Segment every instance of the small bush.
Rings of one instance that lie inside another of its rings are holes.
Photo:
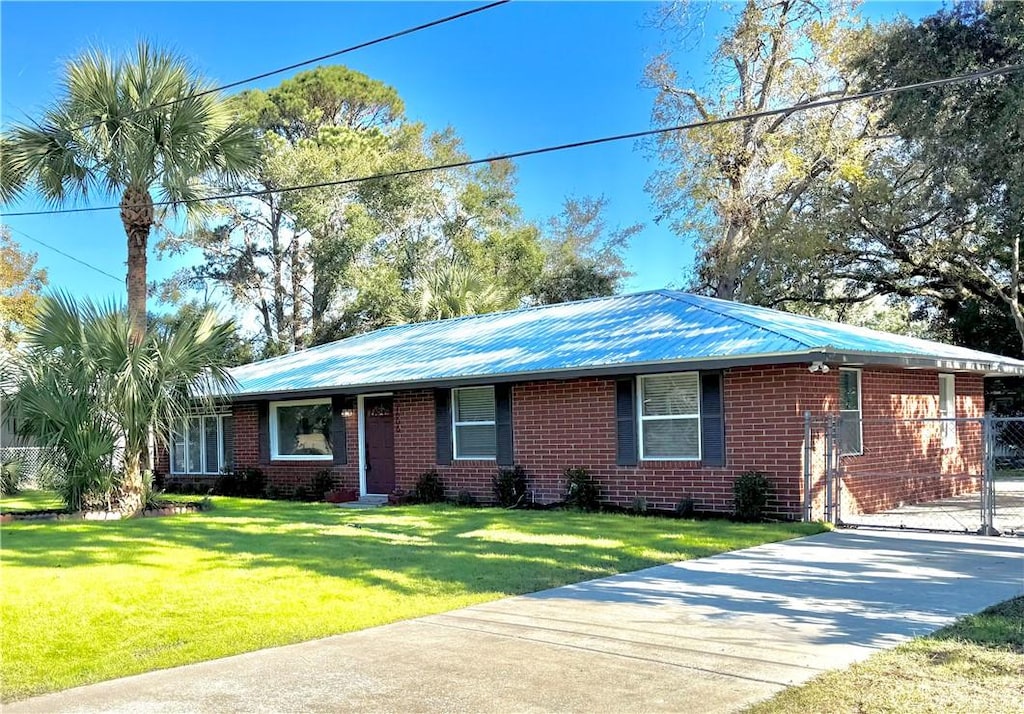
[[[229,496],[234,496],[239,495],[240,487],[240,480],[238,474],[234,472],[227,472],[218,477],[214,483],[212,490],[214,495]]]
[[[634,496],[629,507],[630,512],[639,515],[646,514],[648,510],[648,503],[646,497],[638,494],[639,495]]]
[[[307,488],[303,486],[298,486],[294,491],[292,495],[292,500],[299,501],[310,501],[309,493]]]
[[[692,518],[695,513],[695,501],[691,498],[683,497],[676,505],[674,511],[677,516],[683,518]]]
[[[470,507],[474,507],[478,505],[478,502],[475,496],[467,490],[460,490],[457,495],[454,503],[459,506]]]
[[[277,500],[281,498],[281,493],[279,488],[275,486],[271,485],[266,490],[267,498],[273,500]]]
[[[0,464],[0,495],[10,495],[20,492],[23,481],[23,477],[24,471],[23,466],[23,462],[19,460],[11,460]]]
[[[566,493],[565,502],[566,506],[586,511],[594,511],[599,510],[600,488],[586,467],[571,467],[565,469],[564,474],[566,481]]]
[[[152,484],[155,489],[159,491],[164,491],[167,487],[167,481],[166,474],[159,470],[152,470]]]
[[[738,476],[734,483],[735,517],[742,521],[757,521],[761,520],[771,492],[771,483],[764,473],[756,471],[747,471]]]
[[[312,480],[310,487],[310,495],[312,500],[319,501],[323,501],[327,493],[335,488],[335,478],[333,474],[330,470],[325,469],[317,472]]]
[[[162,508],[166,503],[163,490],[156,487],[154,478],[144,478],[142,498],[144,510],[156,510]]]
[[[524,504],[528,493],[528,478],[524,469],[517,465],[511,468],[501,468],[493,481],[494,494],[498,505],[507,508],[515,508]]]
[[[442,502],[445,497],[445,487],[438,473],[433,469],[422,474],[419,479],[413,493],[413,498],[416,503],[433,503]]]
[[[223,473],[214,483],[212,489],[213,495],[255,497],[263,497],[267,480],[261,470],[252,468]],[[202,493],[204,490],[200,484],[195,484],[198,489],[197,493]]]
[[[242,495],[253,497],[263,497],[266,487],[266,477],[260,469],[250,468],[240,472],[240,490]]]

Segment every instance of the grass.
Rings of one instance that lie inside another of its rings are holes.
[[[935,713],[1020,712],[1024,706],[1024,597],[1018,597],[964,618],[929,636],[915,639],[893,650],[878,654],[845,670],[823,674],[804,685],[786,690],[775,697],[748,710],[748,714],[781,714],[817,712],[869,714],[895,712]]]
[[[56,510],[65,508],[62,501],[54,492],[41,490],[22,490],[15,494],[0,495],[0,512],[6,513],[11,512],[42,510]]]
[[[413,506],[359,511],[338,509],[327,505],[214,498],[214,510],[181,516],[110,522],[17,522],[5,525],[2,534],[3,584],[0,594],[3,676],[1,695],[5,701],[106,679],[359,629],[597,577],[819,532],[817,524],[742,524],[723,521],[682,521],[609,514]]]

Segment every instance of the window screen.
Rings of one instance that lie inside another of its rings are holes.
[[[839,435],[841,452],[846,455],[857,455],[863,452],[862,414],[861,407],[861,371],[853,369],[841,369],[839,373],[840,431]]]
[[[641,458],[649,460],[700,460],[700,406],[699,373],[692,372],[676,374],[641,376],[640,381],[640,418]]]
[[[462,459],[479,458],[492,459],[496,457],[495,399],[493,387],[455,388],[452,393],[453,431],[456,458]]]

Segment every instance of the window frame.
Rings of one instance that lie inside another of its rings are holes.
[[[493,385],[477,385],[473,386],[452,388],[450,396],[452,431],[452,458],[456,461],[497,461],[497,450],[496,397]],[[492,402],[494,403],[495,419],[488,421],[457,421],[458,406],[457,397],[457,392],[485,389],[490,391]],[[460,455],[458,444],[458,430],[459,426],[493,426],[495,430],[494,455]]]
[[[863,411],[863,370],[859,368],[846,367],[842,367],[838,370],[840,375],[844,372],[856,374],[857,402],[856,416],[857,417],[859,449],[856,451],[845,451],[842,441],[842,429],[841,424],[844,413],[849,413],[855,410],[842,409],[842,401],[841,382],[839,393],[839,409],[840,425],[839,438],[840,456],[860,456],[864,454]]]
[[[701,461],[703,457],[703,444],[701,384],[700,371],[687,371],[641,375],[637,377],[636,393],[637,435],[640,461],[658,461],[662,462],[683,461]],[[643,416],[644,394],[644,381],[651,378],[680,376],[693,374],[696,378],[696,390],[697,394],[696,403],[697,410],[695,414]],[[697,452],[695,456],[673,456],[669,457],[647,456],[645,452],[644,435],[644,421],[667,421],[694,420],[697,424]]]
[[[293,400],[269,401],[268,434],[270,461],[334,461],[334,444],[330,454],[278,454],[279,434],[278,408],[282,408],[323,405],[328,406],[333,421],[332,398],[324,398]]]
[[[941,422],[941,447],[945,449],[955,448],[957,444],[956,399],[955,374],[949,373],[940,373],[938,376],[939,380],[938,411],[940,419],[947,420]],[[948,384],[948,395],[951,409],[947,410],[943,400],[943,384]]]
[[[174,456],[175,440],[175,427],[171,428],[168,441],[168,462],[170,475],[179,476],[204,476],[219,475],[225,472],[224,429],[224,419],[233,417],[232,413],[218,412],[190,414],[182,420],[180,432],[183,436],[184,458],[187,467],[189,448],[191,441],[189,424],[191,420],[196,419],[200,420],[199,441],[200,471],[192,471],[176,469],[178,465]],[[219,463],[217,470],[210,470],[207,459],[205,423],[207,419],[215,419],[217,424],[217,451]]]

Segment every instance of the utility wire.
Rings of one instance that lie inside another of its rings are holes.
[[[512,0],[498,0],[485,5],[444,17],[367,41],[316,57],[208,89],[154,105],[142,108],[118,117],[119,120],[129,119],[144,113],[168,107],[189,100],[216,93],[330,59],[454,21],[509,3]],[[106,120],[99,119],[74,129],[74,131],[81,131],[103,124]]]
[[[473,159],[351,178],[269,189],[228,193],[177,201],[154,201],[152,206],[164,206],[262,196],[326,187],[339,186],[465,167],[498,161],[514,159],[668,133],[728,124],[793,113],[916,90],[942,86],[1022,71],[1024,66],[1018,64],[923,82],[841,96],[755,112],[687,123],[674,126],[621,134]],[[119,210],[119,205],[16,212],[5,214],[10,217]]]
[[[7,228],[13,232],[18,234],[27,239],[59,254],[79,264],[97,272],[103,275],[111,278],[121,284],[124,284],[124,279],[114,275],[102,269],[47,243],[32,236],[21,230],[8,225]]]

